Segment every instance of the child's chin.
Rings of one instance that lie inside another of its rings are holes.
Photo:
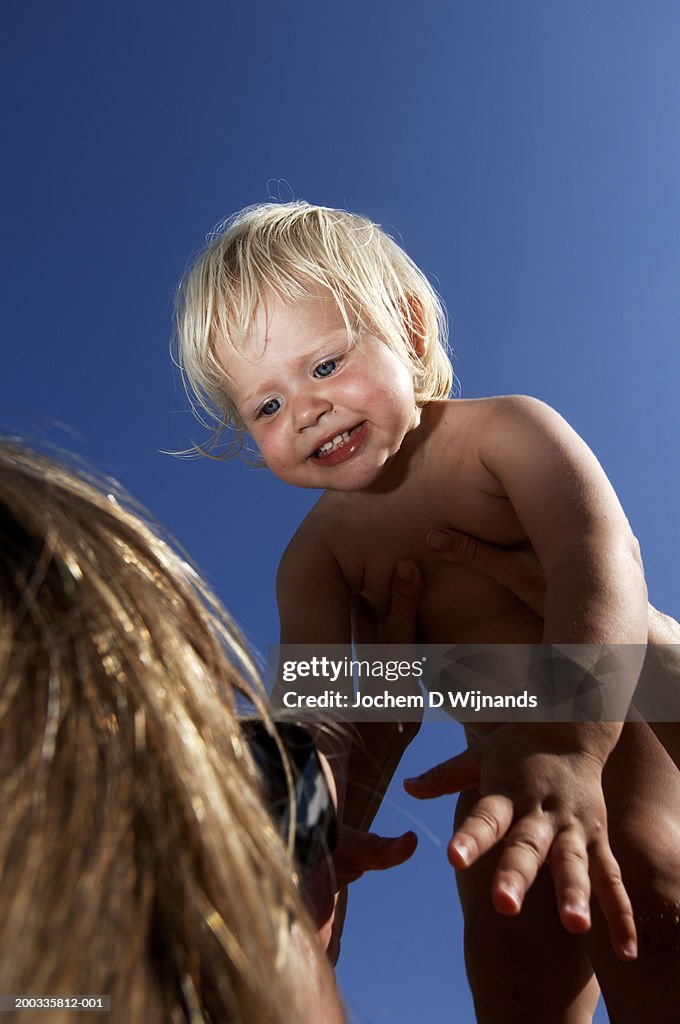
[[[370,467],[362,466],[353,460],[339,466],[318,467],[322,472],[315,471],[314,461],[310,458],[310,472],[292,474],[271,465],[267,466],[274,475],[284,483],[298,488],[344,492],[358,492],[369,488],[379,480],[386,467],[382,466]]]
[[[379,481],[384,471],[384,467],[370,471],[365,469],[360,472],[348,473],[341,477],[340,475],[335,479],[330,478],[326,484],[324,489],[332,491],[344,492],[348,493],[366,491]]]

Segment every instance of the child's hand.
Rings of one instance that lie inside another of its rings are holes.
[[[319,938],[333,965],[337,961],[340,950],[340,943],[346,907],[348,885],[370,870],[385,870],[397,866],[410,858],[417,847],[417,835],[409,831],[398,837],[389,838],[368,832],[362,832],[341,824],[338,829],[338,840],[332,858],[319,864],[313,871],[305,890],[305,901],[316,925]]]
[[[504,846],[493,881],[492,899],[495,909],[505,915],[519,914],[525,896],[543,863],[549,863],[553,875],[559,914],[566,930],[577,935],[590,929],[590,890],[596,895],[608,924],[613,948],[621,959],[630,960],[637,956],[637,940],[632,908],[608,840],[606,809],[600,781],[605,758],[580,744],[578,726],[569,731],[561,724],[553,739],[550,726],[528,727],[516,723],[504,725],[470,745],[465,752],[405,783],[408,793],[423,800],[478,786],[482,795],[453,836],[448,849],[449,860],[455,868],[467,868],[501,840]]]
[[[362,832],[340,824],[338,834],[338,842],[333,855],[333,864],[337,888],[347,885],[361,877],[367,870],[386,870],[402,864],[412,856],[417,846],[417,836],[412,830],[394,838],[383,837],[371,832]]]

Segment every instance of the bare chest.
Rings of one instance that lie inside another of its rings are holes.
[[[366,641],[375,639],[377,624],[389,606],[392,576],[397,559],[409,559],[418,563],[425,579],[425,592],[419,606],[418,639],[424,643],[476,642],[526,642],[540,637],[540,621],[511,593],[480,572],[448,563],[427,547],[426,536],[430,530],[450,527],[505,546],[526,541],[526,535],[508,499],[484,489],[484,477],[479,467],[458,464],[454,480],[448,472],[441,480],[431,473],[414,479],[394,493],[377,495],[371,501],[362,493],[355,502],[345,499],[334,520],[332,547],[354,596],[353,616],[355,636]]]

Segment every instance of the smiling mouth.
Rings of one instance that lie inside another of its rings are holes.
[[[364,421],[355,427],[340,433],[327,441],[314,452],[311,457],[316,460],[323,460],[349,443],[354,433],[364,426]]]

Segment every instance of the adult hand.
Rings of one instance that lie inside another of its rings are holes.
[[[429,547],[447,561],[472,568],[490,577],[513,593],[539,615],[543,616],[546,585],[546,579],[532,550],[528,544],[508,548],[499,546],[453,529],[438,529],[429,532],[425,540]]]
[[[534,553],[527,544],[511,547],[503,547],[453,529],[436,529],[427,534],[426,541],[431,550],[436,551],[443,560],[474,569],[488,576],[513,593],[539,615],[543,616],[546,580]],[[680,645],[680,623],[671,617],[659,611],[650,604],[648,615],[648,639],[651,644]]]
[[[415,642],[418,606],[424,589],[424,579],[418,564],[409,560],[400,560],[396,563],[392,580],[390,608],[380,627],[379,642],[385,644],[409,645]]]

